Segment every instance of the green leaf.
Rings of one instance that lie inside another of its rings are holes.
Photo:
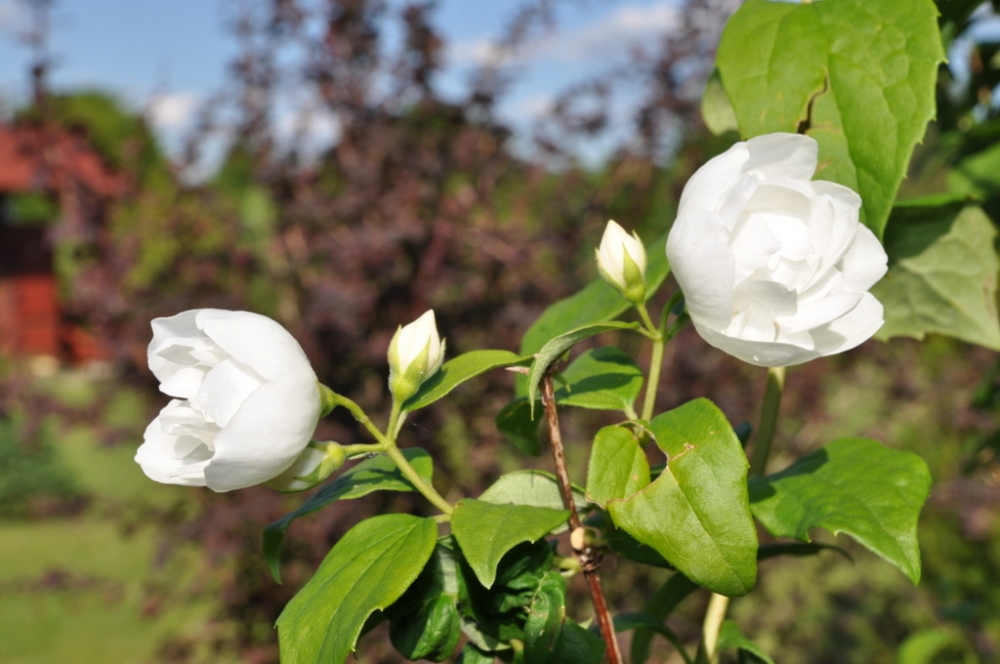
[[[663,622],[681,602],[699,587],[680,572],[672,575],[647,604],[642,613],[656,620]],[[640,627],[635,630],[630,649],[630,659],[633,664],[643,664],[648,660],[653,637],[656,632],[646,627]]]
[[[575,329],[615,318],[631,308],[631,304],[623,298],[619,292],[602,279],[597,279],[578,292],[548,307],[527,331],[522,339],[520,351],[522,355],[531,355],[540,351],[544,345],[552,339]],[[646,296],[647,300],[655,294],[669,273],[669,265],[666,258],[665,249],[667,235],[663,234],[647,246]]]
[[[263,539],[263,550],[268,567],[275,581],[281,584],[280,571],[280,552],[286,532],[294,520],[317,511],[334,501],[359,498],[378,490],[403,491],[414,491],[412,484],[401,474],[393,461],[385,456],[378,456],[361,462],[345,472],[315,493],[297,509],[265,527]],[[401,452],[423,479],[430,482],[433,474],[433,460],[427,452],[419,448],[407,448]]]
[[[498,505],[475,499],[462,499],[456,504],[451,521],[452,532],[458,543],[466,560],[484,587],[489,589],[495,580],[497,567],[503,555],[519,543],[536,541],[564,523],[569,515],[569,511],[521,505]]]
[[[495,423],[498,429],[513,446],[521,452],[530,456],[539,456],[541,451],[538,433],[540,422],[532,418],[532,410],[526,398],[522,397],[514,400],[505,405],[496,416]]]
[[[604,410],[616,410],[629,411],[640,393],[643,382],[643,372],[627,354],[614,347],[604,347],[584,352],[572,362],[562,374],[567,386],[557,389],[555,394],[557,403],[562,405]]]
[[[483,652],[471,643],[467,643],[463,648],[458,659],[456,660],[456,664],[494,664],[496,658],[491,654],[487,654]]]
[[[809,532],[814,528],[821,527],[835,534],[846,533],[870,550],[897,566],[916,584],[920,577],[920,560],[917,536],[917,523],[920,511],[928,495],[931,479],[926,463],[916,454],[889,449],[876,441],[858,438],[841,438],[801,459],[782,472],[750,481],[751,508],[755,517],[775,536],[809,541]]]
[[[885,246],[890,259],[889,273],[871,291],[884,305],[886,323],[875,335],[882,340],[902,336],[923,339],[926,333],[939,333],[1000,351],[1000,326],[997,309],[997,273],[1000,266],[994,246],[996,230],[982,210],[963,201],[953,201],[940,205],[924,205],[920,203],[896,206],[886,231]]]
[[[721,136],[729,132],[736,132],[739,128],[735,111],[724,89],[717,67],[706,83],[701,102],[701,114],[706,127],[716,136]]]
[[[437,525],[433,520],[402,514],[379,515],[357,524],[332,548],[313,577],[286,606],[277,621],[281,660],[285,664],[343,664],[354,649],[363,625],[374,611],[386,608],[398,599],[417,578],[435,548]]]
[[[626,498],[650,485],[650,469],[645,452],[634,433],[627,427],[614,425],[602,428],[595,437],[588,466],[587,485],[587,499],[605,508],[610,500]]]
[[[461,595],[461,576],[458,572],[456,554],[453,550],[439,541],[430,559],[418,578],[397,602],[390,607],[385,612],[390,621],[389,634],[394,647],[409,660],[427,659],[441,662],[451,656],[457,646],[461,633],[461,621],[456,605]]]
[[[633,630],[645,630],[653,634],[659,634],[669,641],[681,655],[687,664],[692,664],[692,660],[684,647],[683,643],[675,632],[663,622],[646,613],[622,613],[614,616],[614,626],[617,633]]]
[[[566,616],[565,602],[566,582],[558,572],[549,571],[541,580],[534,598],[529,608],[525,628],[524,664],[601,664],[606,646],[601,638],[581,628]]]
[[[425,407],[445,396],[462,383],[489,370],[522,364],[526,365],[532,360],[531,356],[524,357],[505,350],[477,350],[459,356],[443,364],[435,374],[421,385],[417,393],[404,403],[403,410],[412,411]]]
[[[935,112],[935,87],[938,65],[946,60],[937,23],[937,10],[932,0],[826,0],[809,4],[748,0],[729,20],[722,35],[716,62],[728,99],[732,101],[742,135],[747,138],[774,132],[804,131],[819,142],[819,178],[844,184],[859,193],[863,201],[862,220],[880,238],[913,150]]]
[[[937,660],[937,656],[948,650],[961,650],[973,657],[967,657],[965,661],[972,662],[979,661],[970,645],[960,630],[949,627],[935,627],[918,632],[909,636],[898,649],[897,664],[931,664]]]
[[[538,397],[538,389],[544,374],[554,362],[577,343],[583,340],[608,331],[628,329],[633,330],[640,328],[638,323],[613,322],[598,323],[578,328],[554,338],[545,344],[536,355],[528,376],[528,400],[533,414],[533,406]]]
[[[641,542],[650,546],[693,581],[715,592],[730,596],[745,595],[756,583],[757,536],[748,505],[747,484],[748,462],[732,428],[720,410],[707,399],[698,399],[654,418],[649,424],[658,445],[668,455],[668,465],[661,475],[647,487],[627,498],[609,501],[608,508],[614,523]]]
[[[510,472],[502,476],[479,496],[478,500],[495,504],[503,504],[526,505],[556,509],[563,509],[562,495],[555,475],[546,471],[529,469]],[[580,487],[572,486],[574,502],[579,511],[587,510],[591,507]]]
[[[725,620],[720,630],[717,645],[717,651],[721,652],[728,649],[739,649],[750,653],[767,664],[774,664],[773,660],[751,641],[744,636],[735,622],[731,620]]]

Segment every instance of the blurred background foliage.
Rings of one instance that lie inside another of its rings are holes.
[[[150,318],[196,307],[246,308],[275,317],[302,342],[322,381],[379,415],[388,412],[386,348],[395,328],[433,306],[452,355],[478,348],[517,348],[520,336],[544,307],[594,279],[593,247],[611,217],[650,240],[669,228],[680,191],[692,170],[739,138],[708,132],[698,110],[720,30],[737,2],[684,0],[680,25],[628,65],[569,85],[525,145],[497,118],[496,107],[518,74],[515,54],[553,25],[558,0],[534,0],[515,13],[497,38],[507,56],[480,66],[462,99],[442,99],[434,85],[443,47],[431,3],[414,3],[392,12],[377,0],[245,1],[231,27],[237,48],[227,85],[203,108],[181,160],[168,161],[144,117],[102,91],[50,91],[36,66],[37,99],[14,115],[15,126],[56,126],[83,135],[110,168],[125,175],[128,184],[106,207],[104,221],[81,234],[62,233],[58,201],[33,192],[11,198],[18,220],[50,226],[64,315],[84,325],[109,349],[109,361],[52,372],[36,362],[5,358],[0,375],[0,662],[22,664],[48,662],[277,662],[274,619],[340,535],[360,519],[385,510],[419,512],[426,507],[408,495],[378,494],[338,504],[296,523],[286,543],[284,587],[270,580],[260,550],[262,528],[303,500],[259,488],[224,494],[153,484],[131,460],[146,424],[165,401],[144,365]],[[834,554],[765,562],[758,591],[734,603],[732,614],[745,633],[784,664],[994,662],[1000,658],[1000,365],[994,352],[934,336],[925,341],[870,342],[847,356],[819,360],[790,371],[774,469],[841,435],[869,436],[920,454],[931,466],[936,484],[920,525],[925,577],[915,589],[901,573],[843,539],[854,563]],[[951,62],[941,68],[938,118],[914,158],[902,197],[952,192],[980,199],[994,220],[1000,219],[1000,45],[976,27],[993,16],[990,3],[939,0]],[[403,439],[432,451],[441,468],[436,482],[449,499],[477,494],[502,472],[547,461],[521,458],[497,433],[492,419],[512,394],[511,375],[475,381],[409,422]],[[765,374],[707,347],[689,328],[668,347],[659,409],[709,394],[733,422],[755,421]],[[317,154],[308,136],[280,140],[272,111],[285,89],[305,85],[340,122],[339,139]],[[608,559],[605,583],[615,610],[638,610],[665,575]],[[588,438],[603,416],[586,413],[566,423],[571,472],[582,479]],[[191,179],[200,149],[221,131],[230,146],[216,172]],[[363,441],[351,418],[337,411],[323,422],[316,437],[348,444]],[[682,638],[695,641],[707,597],[695,595],[671,621]],[[359,662],[399,662],[381,631],[362,641]],[[603,134],[616,136],[616,147],[597,165],[580,157],[579,141]],[[610,115],[609,100],[623,85],[639,92],[625,120]],[[390,23],[405,31],[399,52],[389,52],[384,35]],[[583,587],[574,587],[580,616],[589,614]],[[655,661],[679,661],[659,642]],[[286,65],[289,51],[308,54]]]

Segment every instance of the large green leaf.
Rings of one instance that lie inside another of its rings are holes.
[[[668,456],[668,466],[649,486],[623,500],[609,500],[608,509],[615,524],[643,543],[653,548],[694,582],[715,592],[731,596],[745,595],[756,583],[757,538],[748,503],[747,486],[748,463],[735,433],[722,412],[707,399],[698,399],[659,416],[649,423],[658,445]]]
[[[782,472],[750,481],[750,497],[753,514],[773,535],[808,541],[811,529],[819,527],[834,533],[846,533],[872,551],[898,567],[916,584],[920,577],[920,560],[917,536],[917,524],[920,511],[928,495],[931,479],[926,463],[916,454],[889,449],[876,441],[858,438],[841,438],[801,459]]]
[[[265,527],[263,539],[263,550],[268,567],[275,580],[280,583],[280,553],[286,532],[294,520],[317,511],[334,501],[359,498],[378,490],[403,491],[415,491],[414,487],[400,472],[393,461],[385,456],[378,456],[361,462],[345,472],[315,493],[297,509]],[[401,452],[422,478],[430,482],[433,474],[433,460],[427,452],[419,448],[407,448]]]
[[[496,504],[526,505],[559,509],[564,508],[561,492],[555,475],[546,471],[531,469],[524,469],[511,472],[502,476],[479,496],[478,500]],[[591,508],[583,492],[579,487],[572,486],[574,502],[579,511]]]
[[[562,405],[604,410],[616,410],[627,411],[631,409],[642,388],[643,380],[643,372],[627,354],[617,348],[609,346],[586,351],[574,360],[561,375],[566,383],[555,392],[556,401]]]
[[[417,393],[404,403],[403,410],[413,411],[427,406],[445,396],[462,383],[489,370],[520,364],[526,364],[531,360],[531,356],[525,357],[504,350],[477,350],[459,356],[445,363],[434,375],[421,385]]]
[[[978,207],[954,200],[936,204],[933,199],[896,206],[886,230],[885,246],[890,259],[890,271],[871,291],[885,307],[885,324],[875,336],[883,341],[899,335],[921,339],[928,333],[940,333],[1000,351],[1000,323],[997,310],[997,273],[1000,266],[994,246],[996,231],[990,220]]]
[[[650,469],[645,452],[632,430],[627,427],[615,425],[602,428],[596,435],[592,447],[587,476],[587,498],[605,508],[610,500],[625,498],[641,490],[650,484]]]
[[[460,547],[464,557],[483,586],[487,589],[491,587],[496,577],[496,569],[503,555],[519,543],[536,541],[563,524],[570,514],[565,510],[519,505],[495,504],[473,499],[462,499],[456,504],[451,521],[452,532]]]
[[[549,306],[527,331],[521,341],[521,355],[530,355],[536,353],[550,340],[569,331],[595,323],[611,320],[628,310],[631,306],[617,290],[602,279],[597,279],[575,294]],[[666,258],[665,249],[667,235],[663,234],[647,246],[646,299],[651,298],[659,289],[669,272],[669,265]]]
[[[388,514],[370,518],[353,527],[331,550],[313,577],[286,606],[277,621],[282,664],[343,664],[353,650],[366,620],[376,610],[385,609],[398,599],[417,578],[434,550],[438,525],[433,520],[402,514]]]
[[[733,104],[742,135],[747,138],[774,132],[804,131],[819,142],[819,178],[844,184],[862,195],[862,220],[880,237],[915,146],[935,112],[935,86],[938,66],[945,58],[937,22],[937,10],[932,0],[825,0],[811,4],[748,0],[728,21],[718,49],[717,64],[726,93]]]
[[[529,407],[533,407],[538,398],[538,389],[545,372],[567,351],[576,344],[583,340],[605,332],[626,329],[633,330],[639,327],[638,323],[611,322],[597,323],[575,329],[554,338],[545,344],[536,354],[528,376],[528,388],[527,395],[529,402]]]

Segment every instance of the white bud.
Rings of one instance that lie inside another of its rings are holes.
[[[607,225],[599,247],[596,251],[598,269],[603,278],[618,289],[628,299],[633,302],[641,302],[645,294],[646,250],[636,233],[629,235],[616,221],[610,220]]]
[[[437,329],[433,310],[429,310],[415,321],[398,329],[392,340],[388,353],[390,368],[390,390],[397,401],[404,401],[415,393],[421,384],[437,372],[443,361],[445,349],[445,342],[441,340]]]

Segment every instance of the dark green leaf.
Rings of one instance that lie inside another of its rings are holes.
[[[641,390],[643,382],[643,372],[627,354],[614,347],[604,347],[587,351],[576,358],[562,374],[568,385],[555,391],[556,401],[562,405],[595,409],[628,411],[633,405]]]
[[[604,539],[608,545],[616,554],[639,563],[666,569],[675,569],[661,554],[651,547],[639,541],[620,528],[612,528],[604,532]]]
[[[375,610],[384,609],[397,600],[419,575],[435,547],[437,524],[432,520],[401,514],[375,516],[356,525],[333,547],[313,577],[287,605],[277,621],[282,664],[343,664],[354,649],[363,625]]]
[[[418,578],[397,602],[385,611],[390,623],[389,636],[398,651],[410,660],[427,659],[441,662],[451,656],[457,646],[460,636],[460,618],[456,605],[462,595],[461,576],[458,572],[455,552],[445,542],[439,542],[426,566]]]
[[[467,643],[463,648],[458,659],[456,660],[456,664],[493,664],[495,660],[495,656],[484,653],[471,643]]]
[[[527,505],[557,509],[563,509],[562,495],[555,475],[546,471],[526,469],[505,474],[479,496],[479,500],[495,504],[504,504]],[[573,496],[577,509],[582,511],[591,508],[582,490],[574,485]]]
[[[885,244],[890,260],[890,269],[885,278],[873,287],[872,292],[884,305],[886,323],[875,336],[882,340],[902,336],[923,339],[926,333],[939,333],[1000,351],[1000,323],[997,310],[997,274],[1000,264],[994,246],[995,228],[982,210],[963,201],[952,201],[941,205],[906,204],[895,207],[886,230]]]
[[[314,494],[297,509],[265,527],[263,542],[263,548],[268,567],[275,580],[280,583],[280,553],[286,531],[294,520],[317,511],[329,504],[338,500],[359,498],[378,490],[403,491],[414,491],[414,487],[399,471],[394,462],[385,455],[365,460],[346,471]],[[433,474],[433,460],[427,452],[419,448],[407,448],[401,452],[422,478],[430,482]]]
[[[498,505],[474,499],[462,499],[456,505],[451,522],[452,532],[462,550],[464,557],[484,587],[490,589],[496,577],[497,566],[504,554],[520,543],[536,541],[564,523],[569,515],[569,511],[521,505]]]
[[[663,622],[646,613],[624,613],[614,616],[615,632],[621,632],[635,630],[646,630],[652,633],[659,634],[669,641],[681,655],[687,664],[692,664],[692,660],[684,647],[683,643],[675,632]]]
[[[679,572],[672,575],[647,604],[642,613],[660,622],[664,621],[681,602],[699,587]],[[636,629],[630,649],[630,659],[633,664],[644,664],[649,658],[651,641],[656,632],[648,628],[641,627]]]
[[[477,350],[459,356],[443,364],[438,372],[421,385],[417,393],[405,402],[403,409],[407,411],[413,411],[427,406],[445,396],[462,383],[489,370],[521,364],[526,365],[532,360],[531,356],[523,357],[505,350]]]
[[[646,488],[622,500],[610,500],[608,507],[614,523],[641,542],[652,547],[679,570],[698,584],[720,594],[738,596],[746,594],[756,583],[757,538],[748,503],[747,482],[748,463],[738,439],[722,412],[707,399],[698,399],[654,418],[649,424],[658,445],[668,456],[668,464],[663,473]]]
[[[616,289],[601,279],[597,279],[580,291],[548,307],[523,336],[520,349],[522,355],[532,355],[540,351],[544,345],[554,338],[575,329],[592,324],[611,320],[628,310],[631,306]],[[647,285],[646,296],[647,300],[656,293],[670,271],[665,252],[666,237],[666,233],[647,245]]]
[[[601,664],[606,645],[600,637],[588,632],[566,617],[565,602],[565,581],[558,572],[550,571],[542,578],[528,612],[525,628],[524,664]]]
[[[798,461],[780,473],[750,480],[751,507],[755,516],[773,535],[808,541],[811,529],[820,527],[835,533],[846,533],[870,550],[899,567],[916,584],[920,577],[920,560],[917,536],[917,523],[920,511],[928,495],[931,479],[925,462],[915,454],[889,449],[876,441],[857,438],[844,438],[835,441]]]
[[[638,329],[639,323],[613,322],[597,323],[576,329],[556,337],[546,343],[536,355],[528,376],[528,390],[527,394],[530,407],[538,398],[538,389],[543,376],[550,366],[578,342],[604,332],[616,330],[631,329]]]
[[[516,399],[505,405],[497,415],[495,421],[497,428],[513,446],[523,453],[532,456],[538,456],[541,450],[538,433],[540,422],[532,418],[532,413],[527,398],[521,397]]]
[[[751,641],[744,636],[735,622],[731,620],[725,620],[720,630],[717,645],[717,651],[720,652],[730,649],[737,649],[747,651],[767,664],[774,664],[774,661],[762,651]]]
[[[718,49],[717,64],[727,96],[733,105],[744,138],[770,133],[804,131],[819,142],[819,178],[841,183],[858,192],[863,200],[862,220],[880,237],[915,146],[935,112],[935,87],[938,66],[945,58],[937,23],[937,11],[932,0],[826,0],[809,4],[748,0],[728,21]]]
[[[650,469],[645,452],[632,430],[622,426],[608,426],[599,430],[594,440],[588,467],[587,486],[587,498],[603,507],[607,506],[608,501],[625,498],[643,489],[650,484]]]

